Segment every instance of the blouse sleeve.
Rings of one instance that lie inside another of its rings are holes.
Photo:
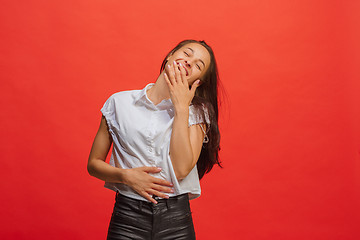
[[[196,124],[205,123],[207,127],[206,126],[207,131],[210,127],[210,122],[208,112],[206,108],[204,107],[201,108],[193,106],[194,105],[190,105],[189,108],[189,123],[188,125],[189,127]],[[203,142],[206,143],[210,140],[209,139],[207,135],[207,133],[202,126],[201,124],[200,126],[205,136]],[[204,111],[204,114],[201,113],[201,109]],[[205,120],[204,118],[205,116]]]
[[[104,104],[100,111],[101,111],[106,120],[110,131],[111,131],[119,129],[119,126],[117,121],[116,120],[116,103],[114,94],[108,98]]]
[[[190,105],[189,108],[189,127],[192,125],[196,124],[205,123],[208,127],[210,124],[210,122],[207,109],[203,107],[201,108],[204,112],[204,114],[201,113],[201,111],[199,108],[192,105]],[[205,120],[203,117],[203,114],[205,116]]]

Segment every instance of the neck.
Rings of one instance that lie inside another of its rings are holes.
[[[148,90],[147,91],[147,97],[156,105],[165,99],[169,99],[170,97],[170,96],[167,84],[164,77],[164,73],[162,72],[157,79],[153,87],[152,87]]]

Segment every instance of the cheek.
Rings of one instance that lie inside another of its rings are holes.
[[[201,72],[200,71],[196,69],[197,70],[193,70],[193,72],[192,76],[193,74],[192,78],[196,80],[197,79],[201,77]]]
[[[198,79],[199,79],[199,75],[198,74],[194,74],[188,78],[188,82],[193,82]]]
[[[193,85],[191,84],[198,79],[199,79],[199,75],[197,74],[193,74],[192,76],[188,77],[187,82],[188,80],[189,85]]]

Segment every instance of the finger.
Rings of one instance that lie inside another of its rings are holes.
[[[149,193],[145,192],[144,192],[139,195],[141,195],[148,200],[155,204],[157,204],[157,201],[154,199],[152,197]]]
[[[153,178],[153,183],[155,183],[159,185],[173,187],[173,184],[165,180],[159,178],[153,177],[154,179]]]
[[[193,95],[194,95],[197,88],[199,86],[200,80],[199,79],[197,80],[192,84],[191,89],[192,90],[190,90]]]
[[[150,173],[157,173],[161,171],[163,169],[156,167],[151,167],[143,166],[145,167],[141,167],[139,168],[145,172]]]
[[[167,84],[170,90],[172,90],[173,87],[169,79],[168,75],[164,72],[164,77]]]
[[[173,68],[174,70],[176,83],[180,83],[182,82],[181,75],[179,68],[179,67],[175,61],[173,63]]]
[[[146,191],[150,194],[155,195],[162,198],[166,198],[166,199],[170,197],[164,193],[158,191],[151,189],[153,190],[150,190]]]
[[[170,193],[174,193],[174,190],[168,187],[160,186],[162,185],[153,184],[152,187],[152,189],[154,189],[161,192]]]
[[[176,81],[175,78],[175,74],[173,66],[169,65],[167,65],[168,71],[168,76],[170,81],[172,85],[174,85]]]
[[[180,65],[180,69],[181,79],[184,85],[185,84],[188,88],[188,82],[186,78],[186,72],[185,67],[182,63],[178,64]]]

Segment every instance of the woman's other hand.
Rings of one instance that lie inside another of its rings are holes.
[[[158,202],[152,198],[152,194],[162,198],[169,198],[165,193],[173,193],[173,191],[170,187],[174,186],[168,181],[151,176],[149,173],[157,173],[161,171],[161,169],[156,167],[139,167],[137,168],[127,169],[124,171],[123,182],[130,187],[139,194],[148,200],[156,204]]]
[[[165,71],[164,76],[168,86],[170,94],[171,99],[174,106],[175,110],[187,110],[194,96],[196,89],[199,85],[200,80],[196,80],[192,85],[190,90],[188,81],[186,77],[186,73],[185,66],[180,63],[176,63],[175,60],[172,64],[168,64]]]

